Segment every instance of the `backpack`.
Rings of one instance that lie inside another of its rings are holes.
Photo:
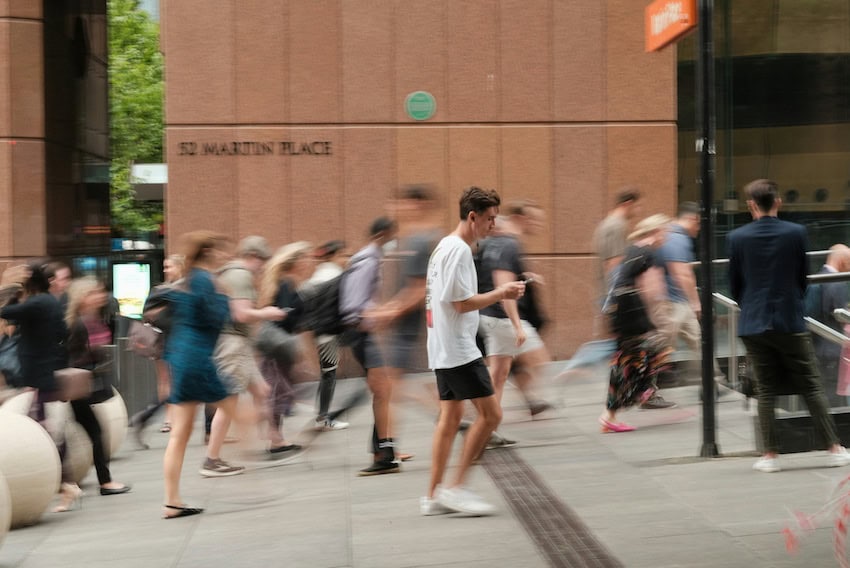
[[[340,313],[340,294],[342,281],[345,276],[345,272],[342,274],[327,281],[320,283],[298,292],[303,305],[301,313],[296,326],[297,331],[311,331],[318,335],[337,335],[343,332],[347,327],[342,322],[342,317]]]

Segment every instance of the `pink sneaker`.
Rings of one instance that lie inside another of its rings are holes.
[[[636,428],[632,426],[628,425],[624,423],[619,423],[611,422],[604,418],[600,417],[599,422],[601,425],[601,433],[613,433],[628,432],[636,430]]]

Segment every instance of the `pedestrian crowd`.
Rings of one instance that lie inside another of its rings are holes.
[[[471,186],[459,196],[457,226],[446,236],[440,228],[441,210],[430,187],[410,186],[367,229],[368,243],[348,257],[346,243],[337,239],[317,246],[301,240],[272,250],[263,236],[249,236],[236,243],[211,230],[184,234],[164,263],[165,283],[153,289],[130,335],[132,349],[155,361],[157,397],[130,421],[136,446],[144,450],[150,422],[163,407],[166,414],[159,430],[169,436],[163,460],[164,494],[162,516],[168,520],[204,512],[183,500],[179,484],[199,405],[205,406],[206,454],[198,473],[209,478],[243,474],[245,466],[222,459],[221,450],[229,437],[264,439],[263,459],[286,463],[304,452],[287,426],[301,381],[317,380],[315,432],[335,432],[350,426],[339,418],[364,399],[371,398],[373,425],[367,445],[370,458],[358,475],[369,476],[398,473],[403,462],[415,458],[397,437],[399,417],[394,402],[407,395],[400,379],[417,365],[424,329],[428,367],[435,372],[435,389],[423,401],[435,414],[430,482],[420,501],[421,515],[452,513],[487,515],[496,509],[469,488],[468,473],[484,451],[517,443],[498,433],[506,384],[511,377],[532,418],[553,408],[535,392],[540,370],[551,358],[541,335],[548,322],[540,301],[545,278],[529,270],[525,247],[547,222],[544,208],[529,199],[503,203],[496,191]],[[671,369],[671,356],[681,338],[693,352],[699,353],[701,308],[693,266],[693,241],[700,229],[700,208],[683,202],[675,219],[656,213],[640,220],[640,191],[629,187],[618,194],[615,207],[597,227],[593,239],[599,261],[597,340],[578,350],[567,371],[595,362],[609,363],[608,389],[599,425],[603,434],[635,431],[618,416],[631,406],[660,411],[675,406],[657,393]],[[754,221],[729,235],[731,293],[741,306],[740,335],[753,361],[764,454],[754,468],[767,473],[780,470],[774,412],[776,394],[803,393],[834,467],[850,463],[832,424],[812,340],[804,328],[804,310],[847,307],[847,292],[834,287],[806,296],[805,229],[777,219],[780,202],[775,183],[760,179],[746,188]],[[118,495],[131,487],[112,479],[92,405],[114,396],[104,347],[114,339],[115,307],[103,284],[89,276],[74,279],[63,263],[38,261],[6,269],[0,282],[4,339],[16,338],[19,369],[0,367],[9,384],[35,391],[31,415],[50,431],[62,458],[65,442],[45,415],[45,404],[65,399],[90,439],[101,495]],[[336,376],[344,350],[365,371],[365,388],[334,404]],[[70,510],[82,494],[64,471],[57,512]],[[843,272],[850,268],[850,249],[836,246],[822,271]],[[86,392],[70,395],[69,371],[85,370]],[[463,450],[450,479],[446,474],[454,440],[463,431]],[[388,253],[398,259],[396,277],[384,285],[384,260]],[[836,362],[822,371],[838,380],[840,352],[819,345]],[[715,381],[724,385],[725,377],[715,361]]]

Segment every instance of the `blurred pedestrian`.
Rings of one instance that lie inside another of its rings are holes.
[[[64,462],[65,447],[63,434],[46,417],[45,404],[63,399],[60,386],[54,372],[67,366],[67,355],[65,344],[68,335],[63,312],[59,300],[49,292],[50,286],[47,262],[33,261],[25,265],[6,268],[0,280],[0,287],[12,301],[0,310],[0,318],[8,320],[18,326],[20,336],[18,348],[21,369],[20,386],[35,389],[34,400],[30,415],[50,433],[59,450],[60,460]],[[78,485],[71,480],[70,471],[63,464],[60,491],[60,503],[53,511],[62,512],[69,511],[81,497],[82,492]]]
[[[374,463],[358,472],[362,476],[367,476],[399,472],[399,466],[396,459],[390,419],[390,403],[392,395],[392,377],[387,371],[386,362],[373,331],[376,323],[368,315],[379,303],[383,247],[395,238],[397,227],[395,221],[381,216],[371,224],[368,244],[353,255],[340,287],[340,313],[343,323],[349,328],[341,334],[341,344],[349,347],[356,360],[366,372],[366,382],[371,393],[374,423],[370,447]]]
[[[601,307],[607,296],[617,268],[624,257],[629,229],[632,223],[639,215],[642,207],[641,194],[635,187],[625,187],[617,193],[615,206],[595,229],[593,236],[593,246],[599,260],[597,305]],[[599,310],[594,321],[595,334],[604,338],[582,344],[563,369],[562,373],[568,373],[609,361],[617,350],[616,339],[612,337],[607,318]]]
[[[501,403],[503,392],[514,360],[529,372],[516,374],[514,378],[532,417],[552,407],[533,393],[532,384],[542,365],[550,361],[548,350],[534,327],[530,322],[524,305],[515,300],[506,299],[481,309],[481,329],[484,333],[487,358],[497,400]],[[526,295],[531,289],[544,285],[542,277],[528,271],[525,265],[522,239],[539,234],[543,227],[545,214],[535,202],[518,200],[510,203],[505,207],[507,215],[502,224],[499,234],[488,237],[480,246],[478,280],[480,293],[486,293],[505,283],[520,280],[526,281]]]
[[[74,418],[85,430],[92,444],[92,455],[101,495],[115,495],[130,492],[130,486],[113,480],[109,468],[109,460],[104,446],[101,426],[92,408],[92,404],[103,402],[113,396],[112,385],[107,374],[112,372],[111,368],[114,363],[104,351],[104,346],[112,344],[112,334],[102,318],[102,308],[107,302],[107,295],[104,287],[95,277],[86,276],[72,281],[67,290],[68,303],[65,318],[69,333],[67,344],[69,366],[86,369],[93,372],[92,394],[88,397],[69,401]]]
[[[315,421],[315,429],[322,431],[329,431],[348,429],[349,423],[337,419],[331,414],[330,409],[336,385],[336,374],[339,362],[339,335],[320,334],[316,339],[316,343],[320,368],[320,376],[317,392],[317,415]],[[308,289],[316,285],[327,282],[338,277],[343,273],[347,260],[343,253],[345,248],[345,243],[340,240],[333,240],[325,243],[317,248],[314,254],[318,264],[311,278],[305,284],[304,288]]]
[[[847,308],[850,301],[847,281],[808,285],[805,296],[806,315],[813,318],[839,333],[843,332],[845,325],[835,318],[834,309]],[[842,346],[814,333],[812,338],[821,376],[826,394],[832,405],[844,407],[845,399],[838,392],[839,362],[841,358]],[[850,271],[850,248],[842,244],[836,244],[831,247],[825,263],[817,274],[829,274]]]
[[[209,231],[197,231],[183,236],[187,276],[183,287],[169,291],[168,296],[172,311],[172,329],[165,348],[164,360],[171,366],[172,384],[169,402],[172,406],[172,427],[163,462],[165,485],[164,518],[168,519],[199,514],[204,509],[187,506],[180,496],[179,484],[186,448],[192,431],[198,403],[213,402],[232,417],[235,413],[236,401],[228,393],[213,361],[213,354],[220,332],[229,318],[228,297],[217,289],[213,274],[230,259],[230,244],[225,236]]]
[[[286,318],[273,323],[288,336],[295,333],[295,327],[302,312],[301,300],[298,291],[311,277],[315,268],[312,245],[304,240],[286,245],[277,250],[264,268],[260,286],[259,307],[273,306],[286,312]],[[261,372],[271,388],[269,399],[271,417],[268,432],[270,442],[268,453],[277,460],[295,458],[302,449],[301,445],[287,441],[283,432],[284,418],[290,411],[295,399],[292,381],[301,358],[299,338],[292,338],[287,348],[278,351],[277,356],[263,355],[261,365]]]
[[[664,242],[670,218],[657,213],[639,222],[628,238],[631,243],[627,248],[618,268],[605,307],[610,316],[611,326],[616,337],[617,348],[610,368],[606,410],[599,419],[603,433],[634,431],[632,426],[617,422],[617,413],[623,409],[651,399],[655,392],[655,380],[658,374],[667,368],[672,350],[665,338],[654,326],[649,316],[654,302],[659,298],[659,291],[663,289],[663,271],[656,265],[655,252]]]
[[[164,283],[154,288],[146,301],[143,313],[148,315],[142,317],[153,318],[152,322],[162,333],[161,341],[163,346],[167,340],[171,327],[170,311],[165,300],[167,293],[174,288],[182,285],[185,269],[185,257],[181,254],[170,254],[163,262]],[[165,406],[165,419],[159,431],[168,434],[171,430],[170,407],[167,403],[171,386],[170,370],[167,363],[160,357],[154,361],[157,377],[157,399],[130,419],[130,423],[138,448],[147,449],[148,445],[144,442],[143,433],[147,424],[160,408]]]
[[[251,394],[257,412],[264,417],[267,413],[270,389],[263,377],[255,360],[254,339],[257,325],[263,322],[279,321],[285,318],[285,312],[276,306],[257,307],[257,292],[254,281],[271,255],[267,242],[261,236],[248,236],[241,240],[236,250],[237,258],[223,266],[217,277],[218,285],[229,295],[230,320],[223,329],[217,343],[214,358],[219,374],[224,380],[230,396],[237,405],[239,395],[246,392]],[[231,476],[242,473],[245,467],[232,465],[221,458],[220,451],[231,423],[230,415],[217,410],[213,418],[205,460],[200,471],[201,475],[207,477]]]

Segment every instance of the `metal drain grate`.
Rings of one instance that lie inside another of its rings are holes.
[[[483,465],[508,503],[514,513],[538,547],[554,568],[622,568],[623,564],[613,556],[603,544],[597,540],[578,516],[557,497],[534,470],[513,450],[500,449],[486,452]]]

